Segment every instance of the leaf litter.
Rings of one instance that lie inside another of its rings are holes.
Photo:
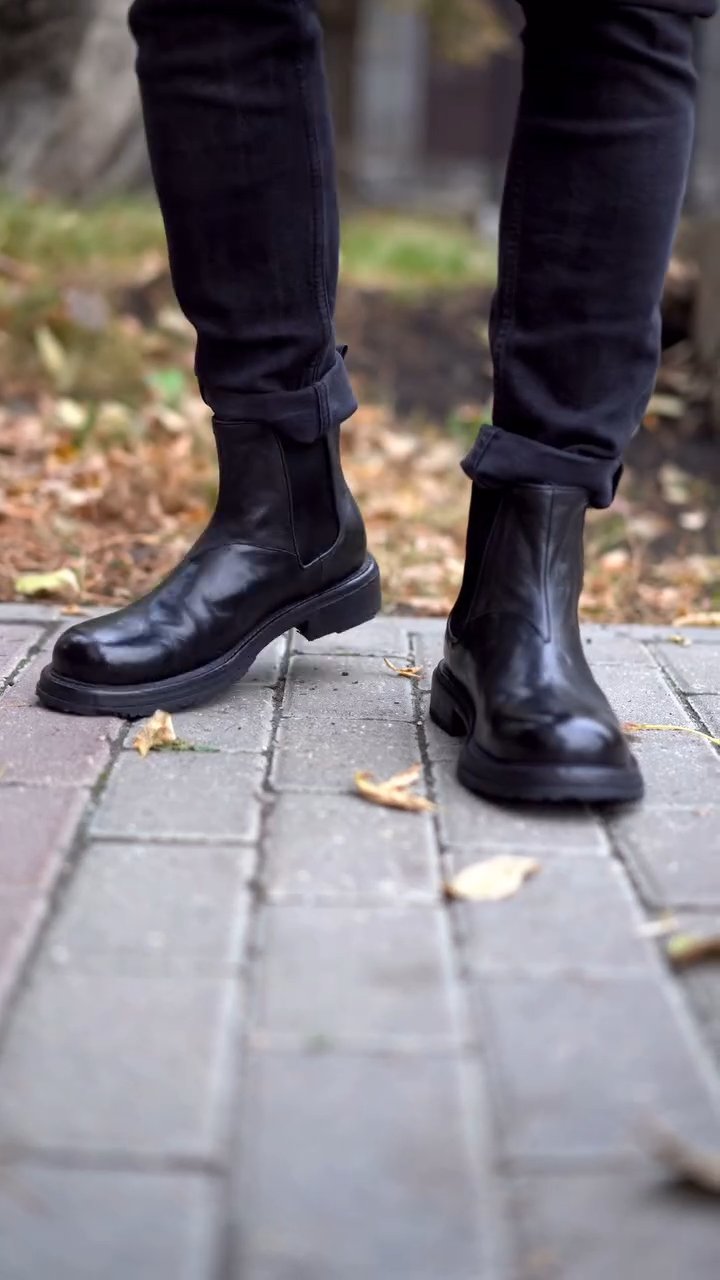
[[[676,732],[683,733],[698,737],[720,747],[720,739],[706,732],[687,726],[660,724],[651,724],[631,722],[625,722],[623,726],[625,732],[631,736],[639,732],[651,731],[666,732]]]
[[[399,677],[411,679],[420,679],[425,671],[423,666],[414,666],[398,667],[390,658],[385,657],[384,662],[387,667]]]
[[[504,900],[516,895],[526,881],[540,873],[542,865],[534,858],[517,855],[499,855],[475,863],[463,869],[445,885],[445,893],[448,898],[458,900],[495,902]]]
[[[144,759],[151,751],[167,750],[180,752],[217,753],[219,749],[211,746],[193,744],[178,737],[170,714],[162,710],[158,710],[140,727],[133,740],[133,746]]]

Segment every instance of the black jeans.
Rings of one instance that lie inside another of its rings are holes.
[[[583,486],[594,506],[608,506],[620,475],[622,450],[641,421],[656,373],[660,341],[659,299],[685,188],[693,134],[693,19],[714,12],[715,0],[521,0],[525,13],[524,84],[502,211],[499,282],[490,330],[496,380],[493,423],[483,428],[463,467],[482,483],[545,482]],[[339,241],[332,134],[322,53],[322,35],[313,0],[134,0],[129,20],[139,48],[138,67],[151,160],[167,232],[174,284],[180,304],[198,331],[197,371],[203,395],[219,419],[232,422],[267,422],[299,440],[311,440],[351,415],[356,405],[334,333]]]

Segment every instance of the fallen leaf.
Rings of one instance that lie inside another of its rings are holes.
[[[693,642],[689,637],[678,634],[674,634],[668,638],[668,643],[670,643],[682,647],[690,647]]]
[[[463,869],[445,887],[446,896],[450,898],[473,901],[500,901],[515,895],[526,880],[540,872],[541,866],[537,860],[528,857],[513,855],[501,855],[472,864]]]
[[[394,672],[399,677],[404,677],[410,679],[417,679],[421,677],[424,671],[424,666],[410,667],[398,667],[389,659],[385,656],[384,662],[388,668]]]
[[[700,1148],[689,1142],[663,1126],[653,1125],[650,1137],[655,1156],[663,1164],[681,1181],[712,1195],[720,1196],[720,1151]]]
[[[705,732],[686,726],[655,724],[649,724],[630,722],[626,722],[623,726],[625,732],[629,734],[644,731],[675,732],[684,733],[699,737],[716,745],[720,746],[720,738],[714,736]]]
[[[656,919],[644,922],[639,927],[638,932],[641,937],[652,939],[664,938],[676,932],[678,927],[678,923],[674,916],[666,915]]]
[[[707,935],[679,933],[669,939],[666,945],[666,953],[670,961],[675,968],[685,968],[711,960],[720,960],[720,935]]]
[[[151,750],[164,748],[174,745],[178,740],[170,714],[162,710],[156,710],[154,714],[143,724],[133,740],[133,746],[144,759]]]
[[[52,595],[64,598],[79,596],[81,591],[77,576],[74,570],[68,567],[64,567],[54,571],[43,573],[30,573],[22,575],[15,580],[14,587],[15,593],[23,596]]]
[[[68,355],[63,345],[48,326],[42,325],[35,332],[35,344],[39,358],[46,371],[60,387],[64,386],[69,378],[70,363]]]
[[[358,772],[355,776],[355,783],[358,793],[365,799],[377,805],[413,812],[433,812],[436,807],[428,798],[410,793],[410,788],[420,779],[422,771],[421,765],[417,764],[383,782],[377,782],[370,772]]]
[[[87,617],[87,611],[77,604],[73,603],[64,606],[60,611],[61,616],[74,616]]]
[[[673,622],[673,626],[720,627],[720,612],[716,611],[712,612],[694,612],[685,614],[675,618]]]

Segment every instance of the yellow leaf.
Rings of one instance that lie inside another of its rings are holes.
[[[389,658],[385,657],[384,662],[388,668],[394,672],[399,677],[404,677],[410,679],[417,679],[421,677],[424,671],[424,666],[410,667],[397,667]]]
[[[410,792],[410,788],[421,778],[422,768],[417,764],[383,782],[377,782],[369,772],[358,772],[355,776],[356,789],[361,796],[372,803],[386,807],[412,812],[433,812],[436,806],[428,799]]]
[[[720,627],[720,612],[716,611],[714,612],[699,612],[689,613],[676,618],[672,626]]]
[[[58,385],[62,385],[67,381],[69,369],[69,359],[64,347],[49,327],[44,325],[35,330],[35,343],[39,358],[47,373],[49,373]]]
[[[473,901],[500,901],[515,895],[526,880],[540,872],[541,866],[537,860],[527,857],[512,855],[501,855],[472,864],[460,871],[445,887],[446,894],[449,898]]]
[[[716,745],[720,746],[720,739],[700,730],[685,726],[657,724],[649,724],[630,722],[626,722],[623,727],[626,733],[631,734],[642,731],[677,732],[685,733],[699,737]]]
[[[720,960],[720,935],[706,935],[684,934],[680,933],[670,938],[666,945],[666,954],[675,968],[684,968],[712,960]]]
[[[79,596],[81,591],[77,577],[73,569],[66,566],[55,571],[44,573],[28,573],[17,578],[14,584],[15,593],[23,596],[50,595],[58,596],[65,599]]]
[[[681,1181],[702,1191],[720,1197],[720,1151],[714,1151],[697,1147],[664,1126],[653,1125],[651,1136],[655,1156],[662,1163]]]
[[[177,737],[170,714],[162,710],[156,710],[150,719],[143,724],[133,740],[133,746],[144,759],[151,750],[160,749],[176,742]]]

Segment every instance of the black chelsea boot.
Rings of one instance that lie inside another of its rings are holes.
[[[444,658],[433,675],[430,716],[445,732],[465,738],[458,767],[458,779],[472,791],[491,798],[522,801],[624,802],[638,800],[643,794],[642,776],[619,724],[586,661],[579,630],[578,605],[583,579],[583,533],[587,498],[583,490],[549,485],[521,485],[499,489],[475,486],[472,495],[465,576],[460,596],[448,622]]]
[[[37,688],[39,700],[55,710],[84,714],[115,714],[132,719],[161,709],[173,711],[203,703],[245,674],[259,652],[289,628],[296,627],[310,640],[358,625],[376,615],[382,601],[379,569],[367,550],[363,520],[341,472],[338,428],[310,444],[297,443],[266,427],[213,423],[219,459],[219,494],[210,524],[179,565],[148,595],[115,613],[70,627],[56,642],[51,664],[43,670]]]

